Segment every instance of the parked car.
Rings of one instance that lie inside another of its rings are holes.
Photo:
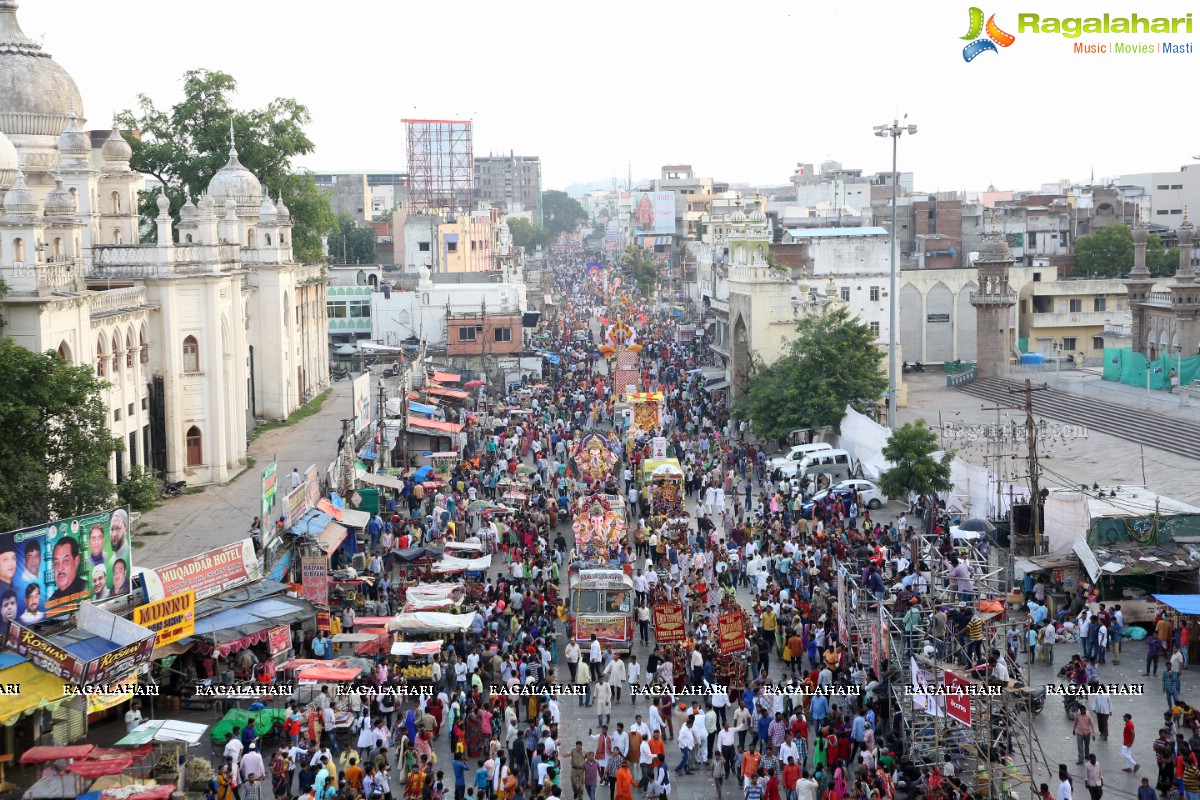
[[[869,480],[857,479],[852,479],[838,483],[834,488],[848,488],[862,495],[863,502],[870,510],[876,510],[886,503],[888,499],[877,485]]]

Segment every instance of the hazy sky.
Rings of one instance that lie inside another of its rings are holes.
[[[277,96],[292,96],[311,108],[314,152],[302,165],[321,171],[403,170],[406,166],[402,118],[474,119],[475,154],[510,151],[542,157],[545,188],[617,176],[652,177],[663,164],[691,163],[699,175],[735,182],[785,183],[797,163],[834,159],[869,172],[890,169],[890,143],[872,136],[872,126],[907,114],[921,131],[900,141],[900,170],[914,172],[921,190],[1035,188],[1043,182],[1175,169],[1200,153],[1200,139],[1185,107],[1200,72],[1200,54],[1073,54],[1072,43],[1189,43],[1200,51],[1200,12],[1189,35],[1088,35],[1072,40],[1056,34],[1018,34],[1017,13],[1062,17],[1130,13],[1182,17],[1194,4],[1172,0],[1131,3],[1114,0],[1017,0],[998,12],[997,23],[1017,41],[964,62],[970,2],[790,2],[726,3],[611,0],[605,3],[491,2],[212,0],[185,3],[160,0],[22,0],[18,19],[78,82],[91,128],[107,126],[113,110],[132,106],[139,92],[166,108],[180,97],[180,75],[190,68],[221,69],[239,80],[238,106],[260,106]]]

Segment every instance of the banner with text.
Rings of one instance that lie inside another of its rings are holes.
[[[718,628],[720,651],[721,655],[731,655],[745,652],[746,646],[745,638],[744,619],[742,612],[737,611],[719,615],[718,620]]]
[[[260,517],[262,529],[266,532],[274,529],[273,520],[277,494],[277,477],[278,461],[273,461],[261,471],[260,479],[261,495]]]
[[[269,655],[273,657],[282,654],[292,647],[292,639],[290,626],[284,625],[280,625],[271,628],[268,632],[268,649]]]
[[[302,587],[304,599],[322,608],[327,608],[329,604],[328,599],[329,572],[328,567],[328,558],[324,556],[306,556],[301,558]]]
[[[653,617],[656,641],[661,644],[682,643],[686,641],[686,633],[684,619],[684,612],[682,604],[675,602],[656,604],[653,608]]]
[[[354,433],[358,434],[370,425],[372,418],[372,402],[370,378],[371,373],[365,373],[353,381],[352,390]]]
[[[183,593],[144,605],[134,609],[133,622],[156,633],[155,647],[159,647],[194,635],[196,594],[194,590],[188,590]]]
[[[967,691],[968,682],[947,670],[943,672],[946,691],[944,700],[945,706],[945,714],[967,726],[972,726],[971,698]]]
[[[229,589],[255,582],[262,577],[252,539],[247,538],[239,542],[228,545],[142,573],[148,602],[152,602],[181,594],[193,589],[197,602],[219,594]]]

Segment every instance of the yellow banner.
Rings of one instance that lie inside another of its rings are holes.
[[[116,682],[110,688],[119,688],[123,691],[111,693],[89,693],[87,697],[88,715],[93,714],[116,706],[133,698],[135,688],[139,682],[136,671],[124,679]]]
[[[195,627],[195,612],[196,594],[194,590],[190,590],[138,607],[134,611],[133,622],[156,633],[155,647],[159,647],[193,635]]]

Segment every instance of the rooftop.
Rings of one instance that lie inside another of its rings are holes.
[[[889,236],[888,230],[881,227],[846,227],[840,228],[789,229],[786,233],[793,238],[853,237],[866,236]]]

